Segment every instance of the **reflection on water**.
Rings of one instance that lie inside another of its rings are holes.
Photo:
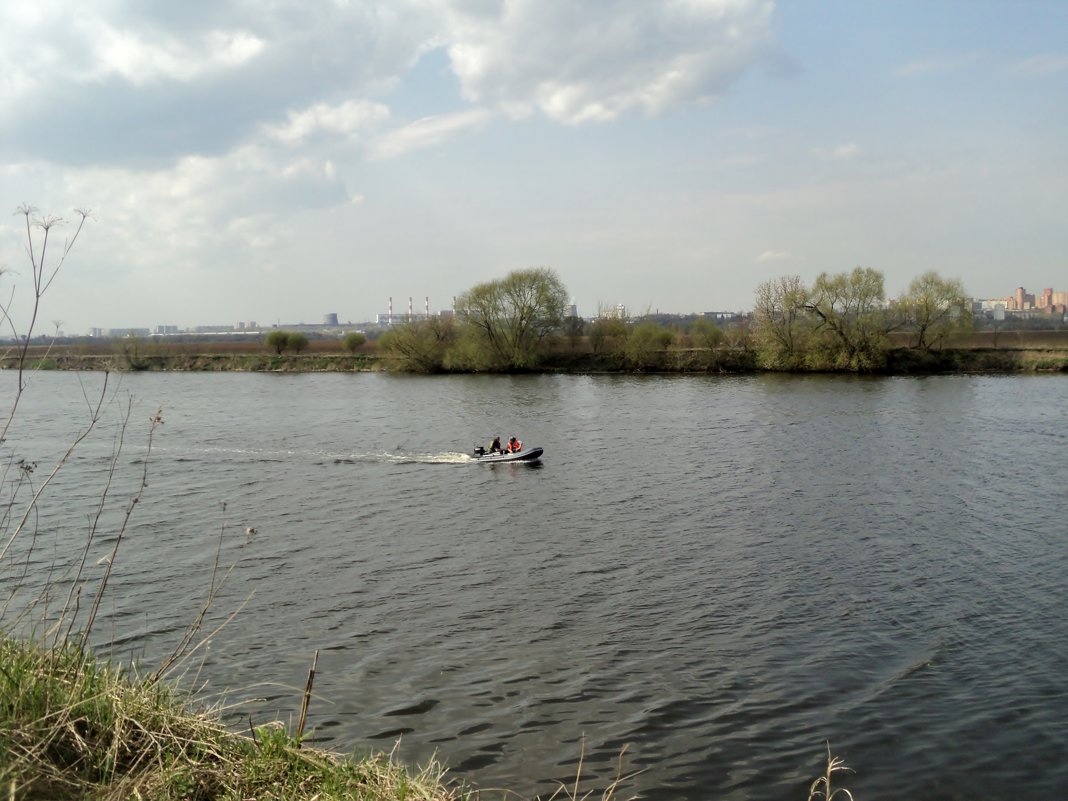
[[[535,376],[418,378],[382,375],[129,375],[123,388],[135,396],[134,426],[162,403],[165,421],[150,461],[150,487],[122,552],[101,636],[122,656],[153,660],[169,650],[203,601],[220,536],[225,559],[241,558],[214,609],[218,621],[247,600],[238,618],[212,641],[197,678],[230,700],[256,699],[240,712],[259,721],[294,716],[314,650],[321,652],[310,721],[320,742],[345,750],[365,740],[415,761],[437,753],[461,776],[532,795],[572,776],[584,744],[590,774],[608,781],[624,744],[642,796],[666,799],[802,798],[829,742],[858,772],[847,781],[859,799],[1060,797],[1067,786],[1068,696],[1059,689],[1068,662],[1063,489],[1067,468],[1061,377],[878,379]],[[32,562],[38,572],[77,554],[112,443],[89,446],[63,475],[42,519],[53,539]],[[68,440],[85,403],[71,374],[37,375],[35,399],[11,444],[19,454],[53,454]],[[473,464],[471,446],[512,433],[546,450],[542,466]],[[128,434],[125,468],[144,458],[144,444]]]

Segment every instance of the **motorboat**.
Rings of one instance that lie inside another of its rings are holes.
[[[476,447],[472,455],[473,460],[482,463],[523,462],[534,462],[539,460],[543,453],[543,447],[528,447],[516,452],[486,452],[484,448]]]

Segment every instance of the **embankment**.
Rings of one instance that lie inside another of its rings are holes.
[[[446,785],[445,770],[435,763],[413,771],[383,755],[344,757],[307,746],[277,723],[257,727],[246,736],[227,730],[215,715],[197,710],[187,698],[163,681],[97,662],[74,646],[45,647],[0,634],[0,792],[5,798],[50,801],[74,801],[78,799],[153,799],[157,801],[235,801],[254,798],[263,801],[347,800],[382,801],[416,798],[426,801],[462,801],[473,795],[460,787]]]
[[[217,343],[154,344],[144,348],[129,348],[119,344],[88,346],[33,346],[27,353],[26,368],[36,370],[88,370],[204,372],[368,372],[388,369],[386,361],[372,344],[355,353],[342,350],[337,342],[315,342],[307,352],[275,354],[254,343],[235,343],[229,346]],[[1060,331],[1056,337],[1042,337],[1032,331],[1028,338],[1004,333],[998,338],[977,336],[957,346],[927,352],[909,347],[894,347],[887,352],[886,367],[878,372],[891,375],[958,373],[1023,373],[1068,372],[1068,344]],[[743,350],[686,348],[675,347],[651,354],[644,367],[637,369],[619,352],[592,352],[583,341],[579,347],[559,348],[548,355],[542,368],[530,372],[597,373],[627,373],[650,372],[675,373],[759,373],[755,353]],[[12,350],[0,356],[0,369],[16,369],[20,355]]]

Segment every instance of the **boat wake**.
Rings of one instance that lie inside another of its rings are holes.
[[[157,453],[167,456],[177,462],[185,462],[242,465],[264,463],[283,463],[384,464],[465,464],[474,461],[470,454],[449,451],[434,453],[409,452],[404,450],[368,452],[349,452],[303,449],[276,449],[221,447],[209,447],[192,449],[157,449]]]
[[[334,464],[357,463],[420,464],[466,464],[474,461],[472,457],[466,453],[454,452],[426,453],[393,452],[393,453],[357,454],[344,457],[338,457],[334,459]]]

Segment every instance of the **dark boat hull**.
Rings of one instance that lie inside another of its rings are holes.
[[[481,463],[527,462],[539,461],[544,449],[540,447],[533,447],[514,453],[489,453],[482,455],[475,455],[473,460]]]

